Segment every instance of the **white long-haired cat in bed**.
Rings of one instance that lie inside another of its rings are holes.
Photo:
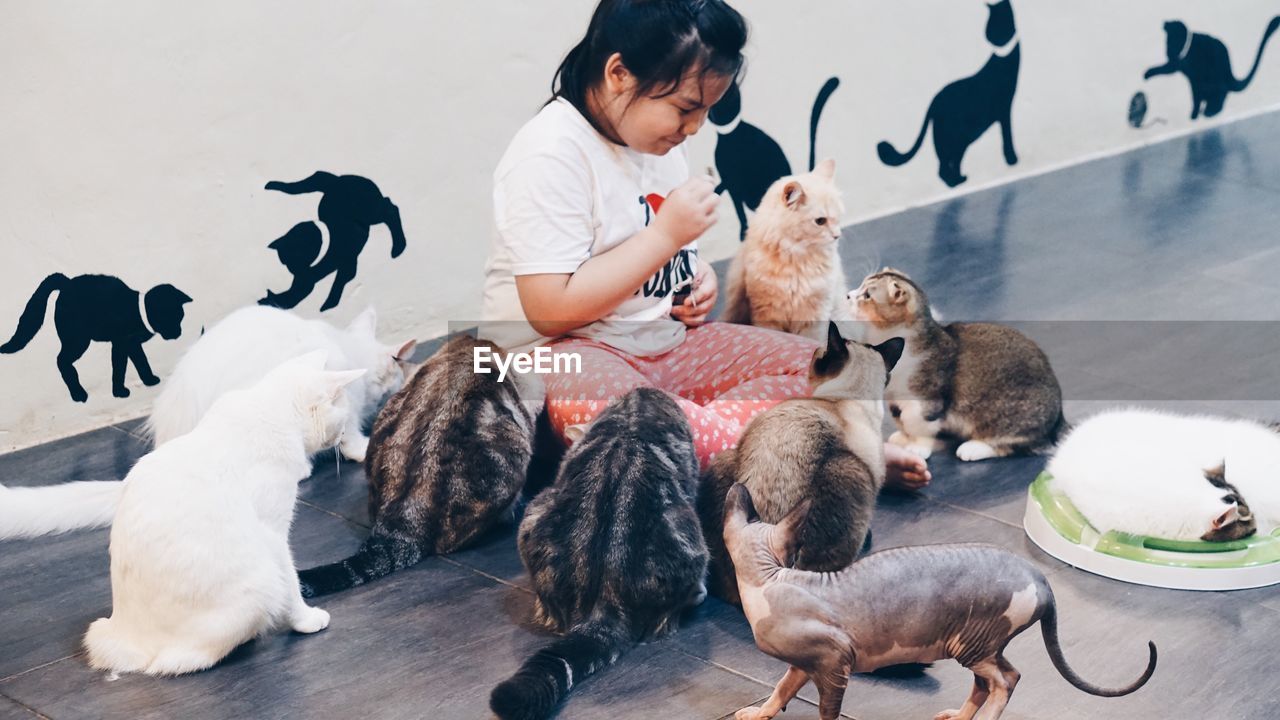
[[[285,362],[248,389],[225,392],[194,429],[142,457],[125,479],[110,539],[112,614],[91,624],[84,639],[92,668],[157,675],[176,675],[209,668],[242,643],[275,628],[287,627],[304,634],[327,628],[329,614],[303,602],[288,540],[299,481],[311,472],[311,455],[340,441],[349,417],[346,390],[365,370],[325,371],[325,352],[319,351]]]
[[[1047,468],[1056,484],[1098,531],[1118,530],[1136,534],[1180,540],[1231,540],[1257,532],[1267,534],[1280,525],[1280,436],[1274,428],[1254,421],[1205,416],[1184,416],[1134,408],[1102,412],[1084,421],[1063,439]]]
[[[146,428],[157,446],[192,430],[217,398],[229,390],[245,388],[263,377],[272,368],[287,359],[321,349],[328,353],[327,370],[369,369],[368,375],[347,389],[351,412],[340,450],[350,461],[363,462],[369,440],[363,433],[363,425],[384,399],[401,388],[405,378],[405,365],[416,344],[411,340],[398,346],[383,345],[375,338],[376,314],[371,307],[362,313],[346,328],[338,328],[320,320],[307,320],[287,311],[271,307],[251,306],[234,311],[211,328],[184,354],[158,396]]]

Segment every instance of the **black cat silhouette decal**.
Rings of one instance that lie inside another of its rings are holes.
[[[11,354],[22,350],[35,336],[43,324],[49,295],[58,292],[54,313],[54,324],[62,345],[55,362],[73,401],[85,402],[89,396],[80,383],[74,363],[86,352],[92,341],[111,342],[112,381],[113,395],[122,399],[131,394],[124,384],[128,363],[132,362],[143,384],[151,387],[161,381],[152,371],[142,346],[156,334],[167,340],[180,338],[185,305],[193,299],[170,284],[159,285],[142,294],[132,289],[117,277],[102,275],[81,275],[71,279],[60,273],[52,273],[41,282],[22,313],[13,337],[0,347],[0,353]]]
[[[741,97],[737,83],[732,83],[725,95],[709,110],[708,119],[717,129],[718,137],[714,153],[715,165],[722,180],[716,189],[717,194],[727,190],[740,222],[740,240],[745,237],[747,226],[746,209],[755,211],[769,186],[779,178],[791,174],[791,167],[780,145],[761,129],[741,120]],[[810,138],[809,169],[813,170],[815,163],[817,125],[823,109],[829,97],[839,85],[839,78],[831,77],[821,88],[813,104],[810,117]]]
[[[1280,15],[1269,22],[1259,45],[1252,68],[1244,78],[1237,80],[1232,71],[1227,47],[1219,39],[1203,33],[1189,33],[1187,26],[1181,20],[1164,22],[1167,61],[1144,72],[1144,79],[1181,72],[1190,84],[1192,99],[1191,119],[1195,120],[1202,114],[1211,118],[1222,111],[1228,93],[1244,91],[1253,79],[1258,69],[1267,41],[1280,26]]]
[[[276,251],[280,260],[294,277],[291,286],[281,294],[269,291],[259,304],[287,309],[295,307],[309,295],[320,280],[332,274],[334,278],[330,291],[320,310],[325,311],[338,306],[345,286],[356,276],[358,257],[366,245],[372,226],[385,223],[392,236],[391,258],[397,258],[405,251],[406,243],[398,208],[370,179],[354,175],[337,176],[325,171],[318,171],[306,179],[292,183],[271,181],[264,188],[292,194],[322,193],[317,212],[329,235],[329,247],[320,258],[323,241],[321,229],[313,222],[300,223],[267,246]]]
[[[1011,120],[1011,106],[1016,91],[1020,61],[1020,45],[1009,0],[989,3],[985,37],[995,49],[986,63],[976,74],[948,84],[935,96],[928,109],[915,142],[906,153],[899,152],[887,141],[880,142],[876,148],[881,161],[890,166],[899,166],[911,160],[922,146],[927,131],[932,123],[934,145],[939,162],[939,176],[948,187],[955,187],[966,181],[967,177],[961,173],[961,164],[968,147],[996,123],[1001,127],[1004,157],[1008,165],[1015,165],[1018,160],[1014,147]]]

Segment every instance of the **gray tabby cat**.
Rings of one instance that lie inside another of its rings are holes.
[[[748,486],[763,520],[776,523],[802,501],[810,501],[814,509],[797,530],[798,546],[796,568],[817,571],[837,571],[851,563],[867,540],[873,510],[886,474],[882,436],[884,389],[905,345],[901,339],[892,339],[875,348],[843,339],[836,322],[828,322],[827,345],[816,352],[810,368],[811,397],[788,400],[755,417],[747,427],[735,449],[717,455],[704,479],[698,501],[705,541],[711,553],[710,589],[713,594],[736,605],[740,602],[733,564],[724,546],[722,534],[725,496],[736,482]]]
[[[420,367],[402,389],[390,398],[375,420],[364,467],[370,484],[369,509],[373,524],[368,538],[351,558],[298,572],[304,598],[347,589],[413,565],[426,555],[450,553],[464,547],[503,519],[511,518],[513,505],[525,481],[532,453],[535,423],[544,402],[545,388],[535,376],[512,373],[501,383],[495,373],[476,373],[473,369],[474,348],[485,347],[496,354],[502,352],[496,345],[464,335],[452,339]]]
[[[889,440],[926,458],[950,439],[960,442],[955,455],[966,462],[1025,452],[1041,452],[1049,449],[1066,430],[1060,387],[1047,357],[1035,343],[1015,329],[987,323],[954,323],[944,326],[934,321],[925,292],[903,272],[888,268],[866,277],[860,286],[848,295],[852,315],[863,323],[867,342],[881,342],[894,336],[908,341],[903,359],[885,394],[898,429]]]
[[[707,552],[693,507],[699,469],[688,422],[676,403],[659,390],[640,387],[611,404],[589,427],[584,437],[569,450],[554,485],[532,500],[518,534],[519,550],[536,592],[535,620],[565,635],[529,658],[514,676],[498,685],[491,694],[490,707],[500,718],[528,720],[548,717],[573,684],[613,662],[630,645],[675,631],[680,611],[704,600]]]

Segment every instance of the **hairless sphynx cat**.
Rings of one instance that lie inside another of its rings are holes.
[[[735,567],[742,605],[760,650],[791,665],[764,706],[738,710],[737,720],[766,720],[775,716],[811,678],[818,689],[821,720],[834,720],[840,713],[849,674],[867,672],[893,664],[930,662],[951,657],[975,674],[974,687],[962,709],[939,712],[934,720],[996,720],[1002,713],[1021,675],[1002,655],[1011,639],[1039,620],[1051,662],[1068,682],[1087,693],[1107,697],[1126,695],[1142,687],[1153,674],[1156,663],[1156,645],[1149,643],[1150,661],[1143,675],[1127,687],[1107,690],[1086,682],[1068,666],[1057,638],[1055,597],[1043,574],[1028,561],[1002,548],[974,543],[894,548],[870,554],[838,572],[820,573],[788,568],[795,551],[792,529],[801,523],[810,501],[802,502],[777,525],[754,521],[754,510],[748,488],[738,483],[731,488],[726,503],[724,538]]]

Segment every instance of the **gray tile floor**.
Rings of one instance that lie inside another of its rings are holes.
[[[1073,420],[1103,407],[1134,402],[1163,407],[1280,417],[1279,327],[1255,321],[1280,320],[1280,246],[1274,241],[1280,224],[1280,114],[1267,116],[852,227],[843,250],[850,281],[886,263],[907,271],[923,284],[946,319],[1013,321],[1044,344],[1061,377]],[[433,559],[369,586],[324,599],[333,625],[318,636],[277,635],[248,644],[211,671],[174,680],[127,676],[113,681],[87,668],[78,641],[88,622],[110,611],[106,531],[0,544],[0,718],[348,718],[486,718],[488,690],[548,639],[530,626],[531,596],[508,528],[470,551]],[[1280,718],[1280,685],[1271,663],[1280,635],[1280,589],[1208,594],[1158,590],[1105,580],[1063,565],[1032,547],[1020,528],[1026,485],[1044,463],[1035,457],[967,464],[936,457],[934,484],[919,496],[885,495],[874,523],[876,547],[957,540],[994,542],[1026,555],[1046,570],[1059,600],[1064,651],[1079,672],[1099,684],[1122,684],[1140,672],[1149,638],[1160,648],[1160,665],[1148,687],[1124,699],[1100,699],[1076,691],[1052,670],[1036,630],[1017,638],[1007,654],[1024,675],[1005,718]],[[742,614],[712,599],[695,612],[675,637],[635,649],[608,670],[575,689],[559,718],[722,718],[767,696],[784,666],[756,650]],[[324,462],[303,486],[293,540],[300,565],[343,557],[357,547],[367,528],[364,475],[358,465]],[[0,458],[0,479],[26,485],[121,477],[147,448],[126,423]],[[847,717],[869,720],[928,717],[965,699],[971,676],[949,661],[912,680],[854,677],[843,708]],[[818,717],[812,702],[798,701],[785,714],[788,720]]]

